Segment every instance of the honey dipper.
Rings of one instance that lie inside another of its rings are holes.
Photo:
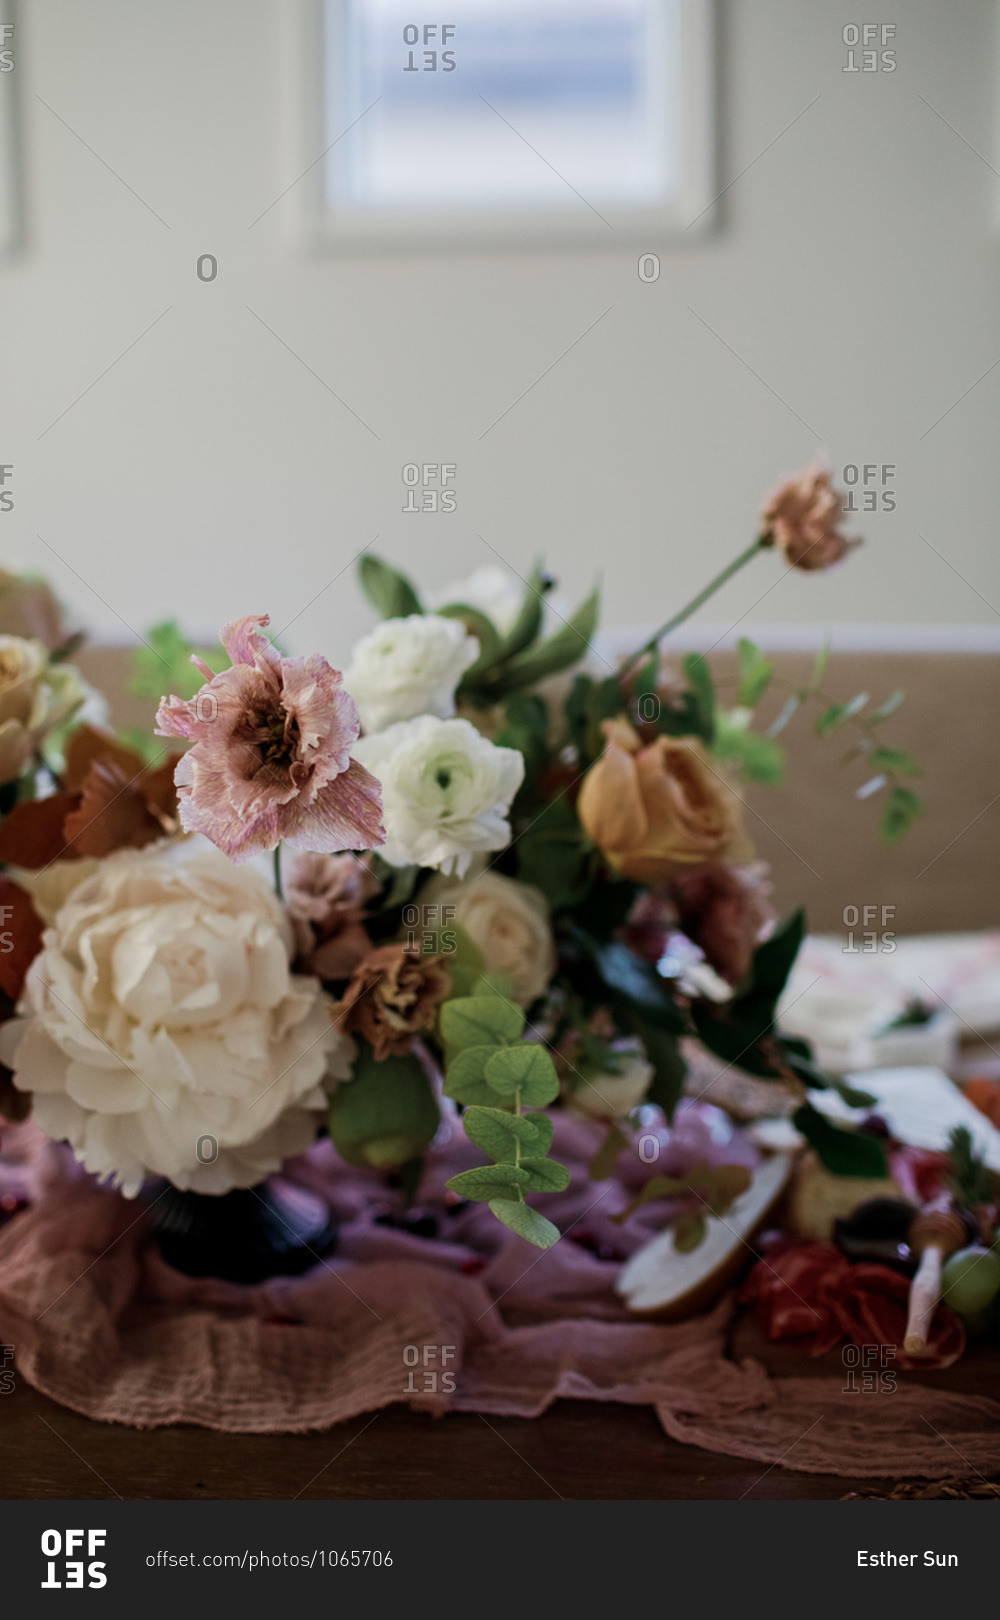
[[[918,1267],[911,1284],[904,1350],[907,1354],[920,1355],[926,1350],[928,1329],[941,1294],[941,1271],[943,1260],[963,1246],[968,1240],[966,1223],[962,1216],[951,1208],[931,1206],[916,1216],[909,1230],[907,1241],[912,1253],[920,1256]]]

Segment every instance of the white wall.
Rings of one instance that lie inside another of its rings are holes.
[[[15,510],[0,514],[0,557],[47,569],[74,609],[110,639],[171,613],[203,631],[238,613],[269,609],[276,629],[299,613],[287,643],[341,660],[366,616],[350,567],[308,609],[307,604],[367,542],[434,584],[494,558],[479,533],[521,573],[542,552],[572,598],[603,573],[608,624],[639,625],[663,618],[752,536],[758,499],[777,477],[825,449],[833,462],[896,463],[897,511],[864,519],[867,547],[834,577],[781,577],[770,558],[730,585],[706,617],[721,628],[733,620],[997,624],[1000,394],[1000,355],[998,152],[994,129],[997,64],[993,0],[896,0],[895,73],[844,74],[843,23],[880,19],[821,0],[739,0],[721,7],[722,184],[747,169],[726,192],[719,229],[661,253],[660,281],[642,284],[631,244],[599,252],[401,253],[308,259],[288,245],[280,202],[252,232],[246,227],[295,176],[286,150],[279,45],[286,7],[268,0],[22,0],[16,29],[16,77],[24,128],[27,220],[24,250],[1,267],[0,461],[14,464]],[[402,465],[426,461],[457,463],[458,511],[446,516],[403,515]],[[483,438],[479,435],[610,305],[611,312]],[[248,305],[375,430],[369,432],[250,314]],[[194,262],[204,252],[218,257],[218,280],[200,284]]]

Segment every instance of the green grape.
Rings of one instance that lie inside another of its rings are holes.
[[[1000,1290],[1000,1258],[995,1249],[986,1249],[978,1245],[971,1245],[951,1255],[945,1263],[942,1272],[942,1294],[944,1301],[962,1316],[975,1316],[991,1303]]]

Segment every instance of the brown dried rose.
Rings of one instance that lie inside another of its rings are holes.
[[[783,483],[768,502],[763,511],[765,543],[774,546],[781,551],[789,565],[805,571],[822,570],[834,565],[861,543],[859,539],[845,537],[838,528],[843,509],[842,496],[833,488],[830,470],[815,464],[799,475]]]
[[[339,1027],[362,1035],[371,1045],[377,1060],[409,1052],[415,1036],[433,1025],[437,1006],[450,993],[451,980],[446,957],[423,955],[417,950],[404,945],[390,944],[373,950],[356,969],[340,1004],[338,1021]]]
[[[352,854],[295,853],[290,862],[285,884],[285,905],[295,931],[298,959],[307,970],[326,980],[346,979],[371,952],[373,946],[363,925],[367,903],[378,891],[379,885],[365,862]]]

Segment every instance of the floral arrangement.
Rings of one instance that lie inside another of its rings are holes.
[[[839,531],[841,503],[824,469],[810,469],[768,501],[756,540],[636,652],[613,667],[593,653],[597,593],[563,618],[541,567],[522,583],[488,568],[428,606],[409,579],[371,554],[361,557],[360,581],[382,620],[335,670],[323,656],[287,657],[267,636],[265,614],[233,620],[216,649],[191,650],[174,624],[156,627],[136,659],[135,691],[161,698],[149,733],[114,735],[70,661],[73,651],[46,586],[5,575],[0,589],[0,886],[12,946],[0,954],[2,1109],[68,1144],[87,1170],[134,1196],[153,1176],[209,1196],[258,1184],[327,1130],[343,1160],[394,1175],[413,1190],[444,1111],[456,1112],[485,1162],[451,1178],[452,1196],[486,1202],[499,1221],[543,1249],[560,1235],[531,1199],[565,1188],[569,1174],[550,1154],[555,1109],[606,1122],[607,1140],[592,1169],[599,1176],[650,1107],[671,1116],[685,1081],[684,1041],[694,1039],[728,1064],[796,1090],[795,1124],[830,1169],[869,1177],[885,1172],[877,1138],[836,1127],[808,1101],[809,1088],[841,1084],[815,1069],[806,1045],[775,1030],[775,1005],[803,934],[801,914],[776,927],[744,822],[739,780],[778,781],[785,763],[780,735],[798,709],[816,704],[816,731],[856,737],[848,759],[864,772],[857,796],[884,793],[883,838],[895,841],[922,807],[908,780],[919,768],[880,735],[901,694],[870,710],[864,696],[835,701],[823,688],[824,657],[765,732],[754,713],[776,672],[757,646],[741,640],[736,701],[725,707],[700,655],[674,666],[660,645],[726,579],[757,556],[801,570],[825,570],[856,545]]]

